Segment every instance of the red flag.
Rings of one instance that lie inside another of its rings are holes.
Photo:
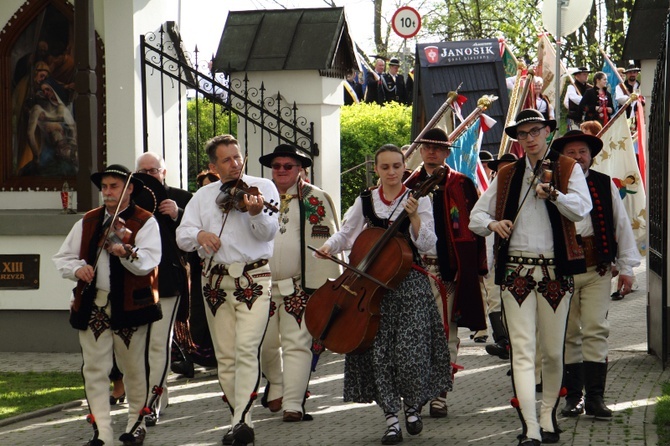
[[[639,100],[635,109],[637,124],[637,144],[638,152],[637,157],[640,173],[642,184],[646,187],[646,141],[647,141],[645,120],[644,115],[644,109],[640,100]]]
[[[496,120],[485,114],[483,112],[480,116],[480,125],[483,132],[487,131],[494,126],[497,122]]]

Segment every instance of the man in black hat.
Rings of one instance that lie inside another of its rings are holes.
[[[587,89],[592,88],[592,85],[587,83],[589,73],[592,73],[587,67],[579,67],[577,71],[573,73],[574,83],[568,85],[564,101],[564,106],[568,109],[567,118],[567,123],[568,129],[579,129],[579,126],[583,120],[583,117],[579,111],[579,105],[583,96]]]
[[[335,262],[315,262],[307,245],[319,246],[339,229],[339,221],[331,197],[322,190],[300,179],[300,169],[312,166],[312,159],[298,148],[288,144],[279,144],[272,153],[260,157],[259,161],[263,166],[271,168],[273,181],[280,194],[279,227],[270,264],[272,275],[272,299],[273,309],[262,347],[261,366],[269,385],[263,398],[270,410],[275,412],[283,408],[283,421],[292,422],[310,418],[305,415],[304,404],[312,363],[312,338],[303,320],[306,305],[310,295],[330,278],[338,278],[342,272]]]
[[[210,169],[218,173],[220,181],[204,186],[197,191],[187,205],[176,233],[178,247],[188,252],[197,250],[204,263],[202,283],[204,300],[207,304],[206,314],[218,363],[218,379],[232,414],[232,428],[224,435],[223,442],[239,445],[253,443],[255,437],[251,415],[260,382],[260,350],[270,314],[271,271],[268,263],[274,249],[274,241],[279,225],[277,216],[268,206],[279,202],[279,195],[273,183],[267,179],[243,174],[244,161],[237,140],[231,135],[217,135],[205,143]]]
[[[641,70],[633,64],[630,64],[624,71],[625,81],[617,85],[615,91],[615,99],[620,106],[626,103],[632,93],[637,93],[639,96],[640,84],[637,80],[639,74]],[[630,118],[634,111],[637,104],[635,101],[626,111],[626,117]]]
[[[101,190],[104,205],[88,212],[73,227],[53,260],[62,277],[77,281],[71,305],[70,324],[78,330],[83,359],[82,372],[94,433],[87,446],[113,445],[113,431],[110,413],[109,379],[114,357],[123,373],[129,405],[129,416],[125,432],[120,438],[124,445],[142,445],[146,434],[143,410],[148,398],[149,388],[145,366],[148,360],[146,339],[149,325],[162,317],[158,302],[157,269],[161,256],[160,232],[156,221],[150,212],[136,206],[131,199],[139,193],[143,186],[141,181],[133,177],[128,169],[121,165],[110,165],[104,171],[93,174],[90,179]],[[112,217],[118,217],[112,225]]]
[[[407,91],[403,75],[398,73],[400,65],[399,59],[395,58],[390,58],[388,72],[381,75],[380,102],[381,104],[391,102],[393,101],[402,104],[408,104],[408,100]]]
[[[421,144],[420,152],[424,165],[405,182],[408,187],[413,187],[435,171],[439,167],[444,167],[447,171],[445,178],[431,195],[437,239],[437,243],[430,251],[421,253],[424,266],[431,275],[431,287],[446,329],[448,330],[448,341],[452,364],[456,364],[459,344],[458,326],[467,327],[474,331],[487,330],[483,300],[480,288],[480,276],[487,274],[486,248],[484,238],[470,231],[467,224],[469,220],[471,210],[477,200],[477,190],[472,180],[465,175],[449,168],[445,161],[451,153],[447,134],[437,127],[428,131],[416,142]],[[439,397],[432,400],[429,407],[431,417],[439,418],[448,416],[447,395],[446,390]]]
[[[521,159],[499,170],[497,176],[475,205],[471,215],[470,229],[485,237],[493,231],[496,235],[495,283],[500,285],[503,312],[509,337],[514,395],[512,402],[522,421],[521,446],[531,446],[559,442],[559,431],[555,415],[563,374],[563,345],[570,301],[574,285],[572,276],[586,271],[583,249],[577,239],[574,222],[585,219],[592,207],[583,172],[574,160],[554,152],[548,152],[547,138],[556,128],[556,120],[546,120],[540,112],[534,109],[527,109],[520,112],[505,130],[508,136],[518,141],[525,153]],[[535,388],[536,332],[539,333],[539,344],[542,357],[542,377],[543,391],[539,419],[536,410]]]
[[[574,275],[574,294],[572,298],[565,343],[565,372],[564,384],[567,389],[566,404],[561,412],[564,416],[575,417],[583,413],[599,418],[610,419],[612,414],[603,401],[607,370],[609,323],[607,319],[610,303],[611,278],[618,274],[617,289],[622,297],[630,292],[633,279],[633,268],[640,264],[640,256],[629,221],[617,188],[609,176],[590,169],[593,159],[602,150],[603,142],[598,138],[579,131],[570,131],[553,142],[555,150],[577,161],[584,173],[594,207],[589,217],[576,223],[577,232],[581,238],[585,253],[587,272]],[[582,390],[585,386],[586,398],[582,400]],[[611,265],[616,264],[615,274]]]

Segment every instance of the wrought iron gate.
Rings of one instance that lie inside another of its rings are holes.
[[[250,138],[259,143],[261,154],[265,153],[264,141],[276,139],[278,144],[289,143],[298,146],[313,157],[318,156],[318,147],[314,140],[314,123],[299,115],[296,103],[287,102],[280,93],[269,95],[262,83],[260,87],[251,86],[245,73],[244,79],[234,78],[225,73],[213,73],[209,71],[210,61],[199,61],[197,47],[192,61],[190,54],[183,49],[180,36],[173,22],[166,22],[158,32],[140,35],[143,128],[144,132],[144,152],[149,150],[150,129],[148,114],[150,89],[157,89],[162,120],[160,127],[162,147],[166,146],[166,128],[179,126],[178,147],[181,161],[189,149],[186,137],[181,131],[184,122],[182,101],[188,90],[196,104],[196,111],[201,100],[210,101],[213,105],[213,134],[217,132],[217,125],[223,118],[228,120],[226,128],[231,129],[237,124],[242,123],[235,134],[238,138],[243,134],[244,150],[247,154]],[[189,171],[197,173],[206,161],[201,146],[205,142],[199,140],[200,130],[196,129],[196,140],[191,142],[196,154],[196,166],[189,166]],[[177,116],[164,114],[167,97],[175,97]],[[195,122],[187,125],[200,126],[197,117]],[[180,179],[184,179],[184,174],[180,169]]]

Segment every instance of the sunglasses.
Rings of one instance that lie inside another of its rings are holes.
[[[273,170],[281,170],[283,167],[283,170],[290,171],[295,167],[300,167],[299,165],[291,164],[286,164],[274,163],[270,165]]]

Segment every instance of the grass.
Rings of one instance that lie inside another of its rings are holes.
[[[657,402],[654,422],[657,426],[658,444],[665,445],[670,444],[670,382],[665,382],[662,386],[662,396],[658,398],[658,404]]]
[[[82,378],[80,373],[71,373],[49,372],[42,373],[30,372],[26,373],[9,372],[0,374],[0,420],[41,409],[85,398]]]

